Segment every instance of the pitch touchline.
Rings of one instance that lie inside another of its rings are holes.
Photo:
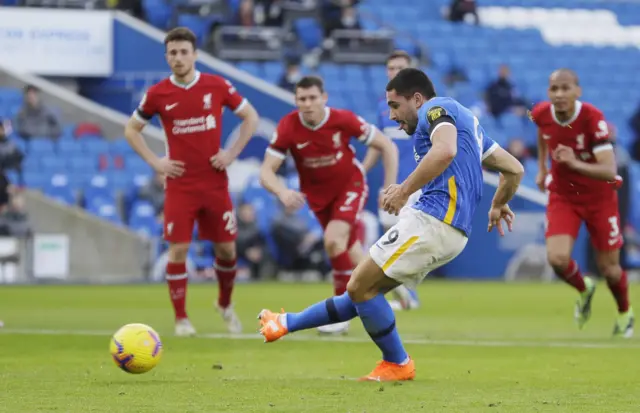
[[[402,340],[407,344],[424,345],[442,345],[476,347],[546,347],[569,348],[593,348],[597,349],[618,348],[640,348],[640,344],[606,343],[572,342],[551,341],[543,342],[496,340],[438,340],[410,338]],[[103,330],[71,330],[4,328],[0,330],[0,334],[52,335],[95,336],[110,336],[114,332]],[[289,341],[309,342],[320,341],[354,343],[369,343],[370,339],[363,337],[347,337],[343,336],[333,337],[327,337],[308,335],[294,335],[287,336],[282,340]],[[195,338],[249,340],[261,341],[262,337],[257,334],[240,334],[211,333],[207,334],[200,334]]]

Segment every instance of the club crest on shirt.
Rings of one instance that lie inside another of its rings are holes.
[[[209,93],[203,96],[203,109],[210,109],[212,104],[211,102],[212,100],[212,95],[213,94]]]
[[[335,133],[332,138],[333,139],[334,147],[338,148],[339,146],[340,148],[341,140],[341,131],[340,133],[339,131]]]

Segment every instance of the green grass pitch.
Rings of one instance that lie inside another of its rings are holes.
[[[236,288],[236,306],[246,327],[244,336],[229,339],[211,304],[217,293],[215,285],[203,284],[189,286],[188,310],[201,338],[173,338],[173,318],[165,285],[107,286],[13,286],[0,288],[0,317],[6,324],[0,331],[0,412],[79,412],[154,412],[274,412],[410,413],[415,412],[580,412],[640,412],[638,390],[640,383],[640,341],[610,338],[616,309],[605,284],[600,283],[594,302],[593,318],[583,331],[578,331],[572,321],[573,304],[576,296],[566,285],[446,282],[432,281],[419,287],[423,306],[419,310],[398,314],[397,324],[417,367],[417,380],[399,385],[358,382],[354,379],[370,371],[380,356],[356,318],[347,337],[321,340],[314,331],[293,334],[280,342],[264,344],[258,335],[256,315],[262,307],[296,311],[331,294],[330,285],[288,284],[263,284],[241,285]],[[129,375],[116,367],[108,353],[109,337],[124,323],[141,322],[152,326],[160,333],[166,352],[156,369],[145,375]],[[632,287],[632,303],[640,300],[640,289]]]

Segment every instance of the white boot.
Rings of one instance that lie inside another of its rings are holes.
[[[187,337],[196,335],[196,331],[191,322],[186,318],[182,318],[184,319],[177,320],[175,326],[175,335],[179,337]]]
[[[350,321],[343,322],[338,323],[321,326],[317,328],[318,333],[322,335],[346,335],[348,332]]]
[[[216,302],[215,307],[220,314],[228,329],[229,333],[236,334],[240,334],[242,331],[242,325],[239,318],[235,312],[232,305],[227,306],[229,307],[224,308],[220,307]]]

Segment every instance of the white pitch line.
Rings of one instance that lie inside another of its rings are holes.
[[[418,345],[449,346],[478,347],[524,347],[553,348],[567,348],[602,349],[623,348],[640,349],[640,343],[611,343],[556,341],[521,341],[499,340],[438,340],[414,338],[403,339],[403,343]],[[92,336],[111,336],[114,332],[103,330],[26,329],[14,328],[0,328],[0,334],[49,335]],[[365,337],[326,336],[300,335],[293,334],[285,337],[284,341],[315,342],[321,341],[330,342],[359,343],[368,343],[372,341]],[[215,339],[250,340],[262,341],[262,337],[258,334],[205,333],[199,334],[194,338]]]

